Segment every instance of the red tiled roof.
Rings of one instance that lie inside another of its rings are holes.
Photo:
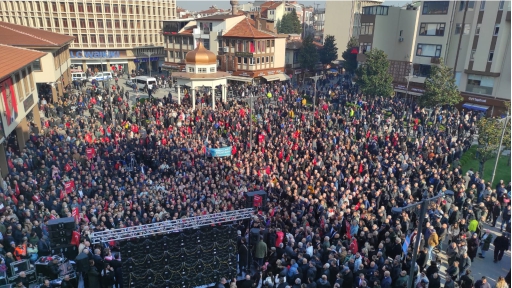
[[[0,54],[3,57],[0,57],[0,79],[1,79],[26,66],[36,60],[46,55],[46,53],[28,49],[16,47],[0,44]]]
[[[258,38],[276,38],[272,34],[261,31],[256,28],[254,20],[247,18],[245,18],[237,24],[231,29],[226,33],[222,36],[228,37],[251,38],[255,39]]]
[[[195,25],[193,26],[187,27],[187,29],[182,31],[183,32],[178,33],[181,34],[193,34],[193,29],[197,27],[197,25]]]
[[[60,34],[48,31],[10,23],[4,22],[0,22],[0,44],[10,45],[20,47],[61,47],[73,41],[75,38],[72,36]]]
[[[218,12],[224,12],[224,10],[216,8],[211,8],[203,11],[197,12],[200,14],[210,14]]]

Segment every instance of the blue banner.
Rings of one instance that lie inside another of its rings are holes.
[[[405,240],[402,247],[404,254],[405,256],[407,253],[408,247],[410,244],[410,236],[408,235]]]
[[[213,157],[227,157],[232,155],[232,148],[230,145],[229,147],[217,148],[208,148],[208,150],[209,154]]]

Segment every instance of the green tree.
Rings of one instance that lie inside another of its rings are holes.
[[[420,105],[433,108],[445,105],[453,106],[459,103],[463,100],[459,92],[453,76],[453,72],[452,68],[445,66],[444,61],[440,59],[440,66],[432,65],[430,76],[425,80],[425,93],[419,99]]]
[[[484,166],[486,161],[500,155],[503,148],[509,148],[511,144],[510,142],[511,138],[511,128],[508,124],[508,118],[502,119],[481,117],[477,122],[478,134],[478,144],[477,153],[480,164],[479,171],[480,169],[480,175],[483,177]],[[500,148],[500,142],[504,127],[505,127],[505,134],[504,134],[502,146]]]
[[[335,37],[331,35],[327,35],[322,49],[320,55],[320,62],[323,64],[328,64],[337,59],[338,57],[338,49],[335,42]]]
[[[387,55],[381,50],[377,49],[373,49],[366,53],[366,60],[356,71],[357,77],[356,81],[360,88],[363,94],[369,95],[374,97],[379,96],[391,96],[393,91],[392,83],[393,79],[388,71],[389,67],[389,62],[387,59]]]
[[[319,60],[319,58],[316,46],[313,43],[313,37],[311,36],[306,36],[302,43],[302,46],[299,51],[298,59],[300,64],[303,69],[307,69],[311,71],[313,71],[315,67]]]
[[[283,34],[301,34],[302,30],[302,27],[299,19],[295,10],[294,8],[292,11],[284,15],[280,20],[277,26],[278,33]]]
[[[355,54],[351,53],[353,48],[357,48],[359,45],[357,38],[353,37],[351,37],[351,38],[347,44],[347,48],[342,54],[342,58],[345,60],[343,66],[348,73],[352,74],[356,71],[358,63],[357,62],[357,54]]]

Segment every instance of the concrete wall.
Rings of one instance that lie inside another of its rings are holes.
[[[342,52],[345,51],[348,42],[351,36],[351,29],[352,31],[351,22],[353,1],[326,1],[326,12],[325,17],[324,36],[324,40],[329,34],[335,37],[336,44],[338,48],[338,60],[342,60]]]
[[[503,61],[500,61],[501,65],[501,72],[500,77],[495,80],[493,92],[494,96],[498,98],[507,99],[509,102],[511,98],[511,81],[510,83],[511,75],[511,50],[510,43],[511,45],[510,35],[510,31],[507,38],[506,48],[505,48]],[[510,24],[508,24],[509,30],[510,28]]]

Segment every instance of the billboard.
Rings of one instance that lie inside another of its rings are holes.
[[[11,78],[7,78],[0,83],[0,90],[2,95],[2,99],[5,116],[7,127],[11,125],[16,119],[18,115],[17,99],[15,94],[14,89],[13,83]]]

